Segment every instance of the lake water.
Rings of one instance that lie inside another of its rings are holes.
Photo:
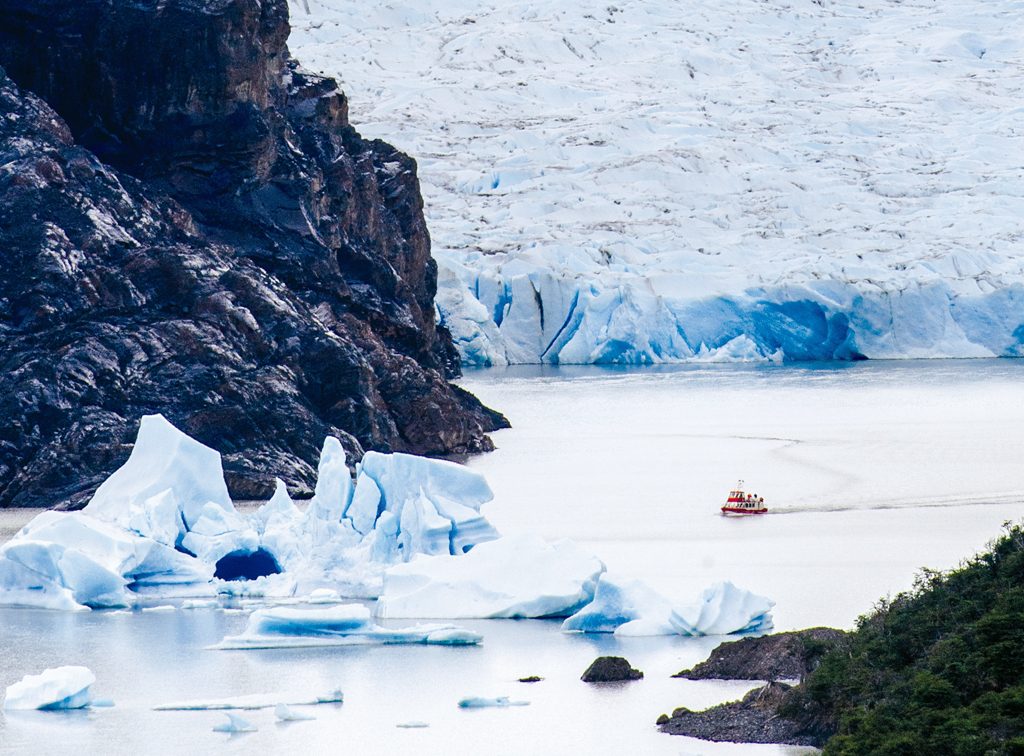
[[[712,581],[724,579],[775,598],[778,629],[824,624],[848,627],[880,597],[909,587],[918,567],[951,567],[998,534],[1002,522],[1024,516],[1024,360],[800,366],[704,366],[643,369],[560,368],[498,369],[469,373],[461,384],[508,414],[515,428],[495,434],[498,450],[468,463],[488,476],[497,497],[485,511],[499,530],[576,538],[620,575],[642,578],[672,597],[691,598]],[[97,674],[96,695],[115,699],[115,708],[68,714],[6,713],[0,719],[0,753],[182,753],[245,752],[483,754],[783,754],[801,749],[715,744],[660,735],[652,722],[676,706],[699,708],[740,696],[754,684],[684,681],[669,676],[705,657],[720,639],[580,637],[561,634],[556,621],[463,621],[486,636],[481,648],[361,647],[311,650],[211,651],[204,648],[241,629],[246,615],[214,610],[136,613],[0,610],[0,686],[58,664],[86,664]],[[155,712],[151,707],[171,701],[268,692],[307,694],[338,686],[346,692],[344,705],[314,707],[316,721],[277,725],[270,710],[244,714],[260,731],[233,737],[210,731],[225,718],[218,712]],[[617,686],[587,686],[577,678],[596,655],[622,654],[647,674],[642,681]],[[716,508],[739,476],[768,500],[770,516],[723,519]],[[501,710],[459,711],[455,702],[467,695],[509,695],[532,705]],[[0,529],[16,528],[22,513],[1,513]],[[397,729],[409,719],[429,722],[427,729]],[[533,673],[546,679],[531,686],[515,681]]]

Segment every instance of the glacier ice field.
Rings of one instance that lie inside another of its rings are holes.
[[[1022,13],[1018,0],[967,0],[957,3],[832,0],[806,4],[733,0],[710,4],[671,1],[403,0],[368,7],[339,0],[293,1],[291,49],[307,67],[335,76],[351,96],[351,118],[363,134],[391,141],[416,158],[439,270],[438,318],[450,329],[466,363],[622,363],[1024,356],[1024,163],[1020,156],[1024,44],[1014,30]]]

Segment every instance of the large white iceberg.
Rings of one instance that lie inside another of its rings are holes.
[[[369,608],[360,604],[346,604],[323,609],[300,609],[288,607],[279,607],[256,610],[250,615],[246,629],[241,635],[225,637],[214,649],[254,649],[376,644],[474,645],[483,639],[479,634],[450,625],[430,624],[398,629],[380,627],[373,622]]]
[[[567,632],[612,633],[618,636],[685,635],[689,636],[718,635],[768,631],[772,626],[771,609],[775,604],[769,599],[739,588],[728,582],[718,583],[704,591],[696,603],[677,605],[642,582],[637,580],[621,582],[605,574],[599,581],[593,601],[565,620],[561,628]]]
[[[401,454],[366,453],[353,484],[343,448],[335,438],[325,439],[314,498],[304,512],[292,502],[280,480],[272,499],[253,514],[238,513],[227,494],[219,453],[188,437],[160,415],[144,417],[129,460],[103,483],[82,512],[43,512],[0,548],[0,605],[72,609],[134,606],[136,595],[209,596],[215,590],[230,594],[283,597],[332,589],[349,596],[377,597],[385,567],[422,553],[459,555],[498,535],[479,510],[493,495],[482,476],[457,464]]]
[[[568,540],[548,542],[538,536],[519,535],[479,544],[468,553],[457,558],[449,556],[420,557],[409,562],[391,567],[384,573],[384,587],[375,609],[376,616],[384,618],[514,618],[567,616],[592,600],[598,579],[605,569],[603,562]]]
[[[7,687],[4,702],[4,710],[58,710],[86,708],[92,701],[90,686],[97,680],[92,671],[83,666],[62,666],[55,668],[50,668],[39,674],[25,676],[18,682]]]

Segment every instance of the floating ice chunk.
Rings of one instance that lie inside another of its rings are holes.
[[[177,610],[175,606],[171,605],[159,605],[161,606],[148,607],[144,607],[140,610],[143,612],[150,613],[167,613],[174,612]]]
[[[307,599],[309,604],[329,604],[341,602],[341,598],[338,592],[332,589],[320,588],[311,592]]]
[[[478,633],[463,628],[453,627],[442,627],[438,629],[427,631],[425,642],[430,645],[451,645],[455,646],[468,645],[474,645],[481,642],[482,636]]]
[[[276,721],[283,722],[309,721],[316,719],[313,715],[290,708],[287,704],[281,703],[276,705],[275,710]]]
[[[198,609],[219,608],[221,603],[216,599],[190,599],[182,602],[180,606],[181,610],[191,610]]]
[[[705,590],[697,604],[673,610],[669,620],[677,632],[683,635],[702,636],[766,631],[772,628],[771,609],[775,603],[764,597],[736,587],[730,582],[720,582]]]
[[[405,503],[401,510],[399,529],[399,542],[405,554],[426,554],[430,555],[451,553],[451,533],[453,525],[449,519],[440,516],[430,500],[422,492]]]
[[[398,541],[399,525],[397,518],[390,512],[383,512],[378,519],[376,526],[367,537],[370,541],[370,557],[372,561],[382,564],[389,564],[399,560],[399,545]]]
[[[278,523],[292,523],[302,514],[288,494],[286,484],[279,478],[275,478],[275,491],[271,498],[265,503],[253,514],[253,518],[259,529],[261,534],[265,532],[268,527]]]
[[[502,708],[514,706],[523,706],[530,705],[528,701],[511,701],[507,695],[493,698],[481,697],[470,697],[462,699],[457,703],[460,708],[490,708],[488,707]]]
[[[111,708],[115,706],[115,702],[111,699],[107,698],[94,698],[90,703],[90,707],[95,708]]]
[[[677,633],[669,621],[673,609],[671,602],[639,580],[620,582],[607,574],[600,577],[593,601],[565,620],[562,625],[563,631],[574,631],[592,633],[614,633],[618,635],[669,635]]]
[[[331,522],[338,522],[348,507],[352,493],[352,478],[346,463],[346,454],[339,440],[329,435],[324,441],[318,466],[318,476],[314,496],[307,511],[308,516]]]
[[[375,481],[368,475],[359,475],[351,504],[347,512],[355,530],[360,533],[366,534],[372,531],[380,513],[381,493]]]
[[[157,542],[80,512],[73,513],[48,511],[37,515],[10,541],[0,548],[0,604],[37,606],[49,608],[120,607],[131,606],[134,601],[125,588],[170,583],[209,582],[212,573],[196,560]]]
[[[682,635],[711,635],[750,632],[771,628],[770,610],[774,603],[765,598],[738,588],[729,583],[720,583],[704,591],[700,601],[694,604],[677,606],[642,582],[636,580],[621,582],[605,574],[600,580],[593,601],[563,622],[562,629],[569,632],[612,633],[618,636]]]
[[[91,704],[90,686],[97,680],[91,670],[82,666],[62,666],[48,669],[39,674],[25,676],[18,682],[7,687],[4,702],[4,710],[57,710],[85,708]]]
[[[429,723],[416,720],[411,721],[399,723],[395,725],[397,728],[412,729],[425,728],[429,727]]]
[[[249,553],[255,552],[260,547],[260,538],[255,529],[233,509],[226,510],[211,502],[207,504],[200,510],[198,519],[194,521],[190,529],[182,538],[181,545],[205,563],[212,564],[232,552]]]
[[[238,710],[254,710],[274,708],[279,705],[296,706],[304,706],[343,702],[343,692],[339,689],[331,689],[317,695],[255,694],[215,699],[200,699],[162,704],[152,708],[156,711]]]
[[[116,523],[128,529],[146,522],[146,532],[136,531],[141,535],[162,539],[179,526],[172,521],[180,515],[183,528],[187,528],[198,519],[208,503],[226,511],[234,510],[225,484],[220,454],[186,435],[160,415],[143,416],[133,450],[127,462],[100,485],[84,511],[94,517]],[[171,490],[179,512],[170,512],[166,499],[159,496]]]
[[[422,557],[390,568],[385,572],[383,592],[376,605],[376,616],[386,618],[478,618],[567,616],[592,600],[598,578],[605,569],[603,563],[567,539],[548,543],[538,536],[521,535],[505,537],[477,545],[468,553],[458,557],[446,556]]]
[[[224,714],[228,719],[227,723],[222,723],[214,726],[213,731],[233,734],[238,733],[256,732],[257,728],[248,721],[238,715],[230,713]]]
[[[380,644],[475,645],[483,639],[478,633],[448,625],[428,624],[399,629],[384,628],[374,623],[368,608],[360,604],[345,604],[322,609],[302,609],[290,607],[279,607],[257,610],[251,614],[245,631],[239,635],[226,637],[212,649],[255,649]]]
[[[354,500],[353,523],[357,530],[367,527],[370,511],[390,511],[400,522],[399,538],[406,561],[416,553],[463,553],[476,544],[497,538],[497,532],[480,513],[480,507],[494,496],[483,475],[456,463],[405,454],[386,454],[367,452],[359,467]],[[361,490],[367,478],[372,480],[380,499],[376,501],[373,486],[365,497]],[[448,520],[448,531],[442,520]],[[414,510],[406,514],[406,507]]]

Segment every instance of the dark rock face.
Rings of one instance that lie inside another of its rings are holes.
[[[633,668],[625,658],[605,656],[597,658],[582,675],[581,680],[590,683],[613,682],[636,680],[643,678],[643,672]]]
[[[0,73],[0,460],[0,506],[77,506],[127,457],[140,415],[160,411],[183,430],[223,453],[230,490],[239,499],[268,496],[276,474],[298,495],[310,491],[322,438],[336,434],[356,459],[366,449],[434,454],[477,452],[492,448],[486,433],[508,422],[447,380],[458,373],[458,360],[448,333],[434,324],[435,273],[414,161],[383,142],[363,140],[347,122],[347,102],[331,80],[304,73],[287,54],[287,0],[0,0],[0,63],[11,77]]]
[[[696,712],[683,708],[676,709],[670,717],[663,715],[659,717],[657,723],[662,732],[720,742],[757,743],[767,743],[814,746],[821,746],[828,736],[809,730],[799,723],[781,716],[778,711],[786,702],[792,688],[784,683],[774,682],[748,693],[741,701],[724,704],[701,712]]]
[[[691,669],[680,672],[673,676],[694,680],[712,679],[776,681],[782,679],[801,679],[816,668],[824,654],[842,644],[849,635],[843,631],[830,628],[812,628],[806,630],[787,632],[723,643],[714,649],[710,658]]]

